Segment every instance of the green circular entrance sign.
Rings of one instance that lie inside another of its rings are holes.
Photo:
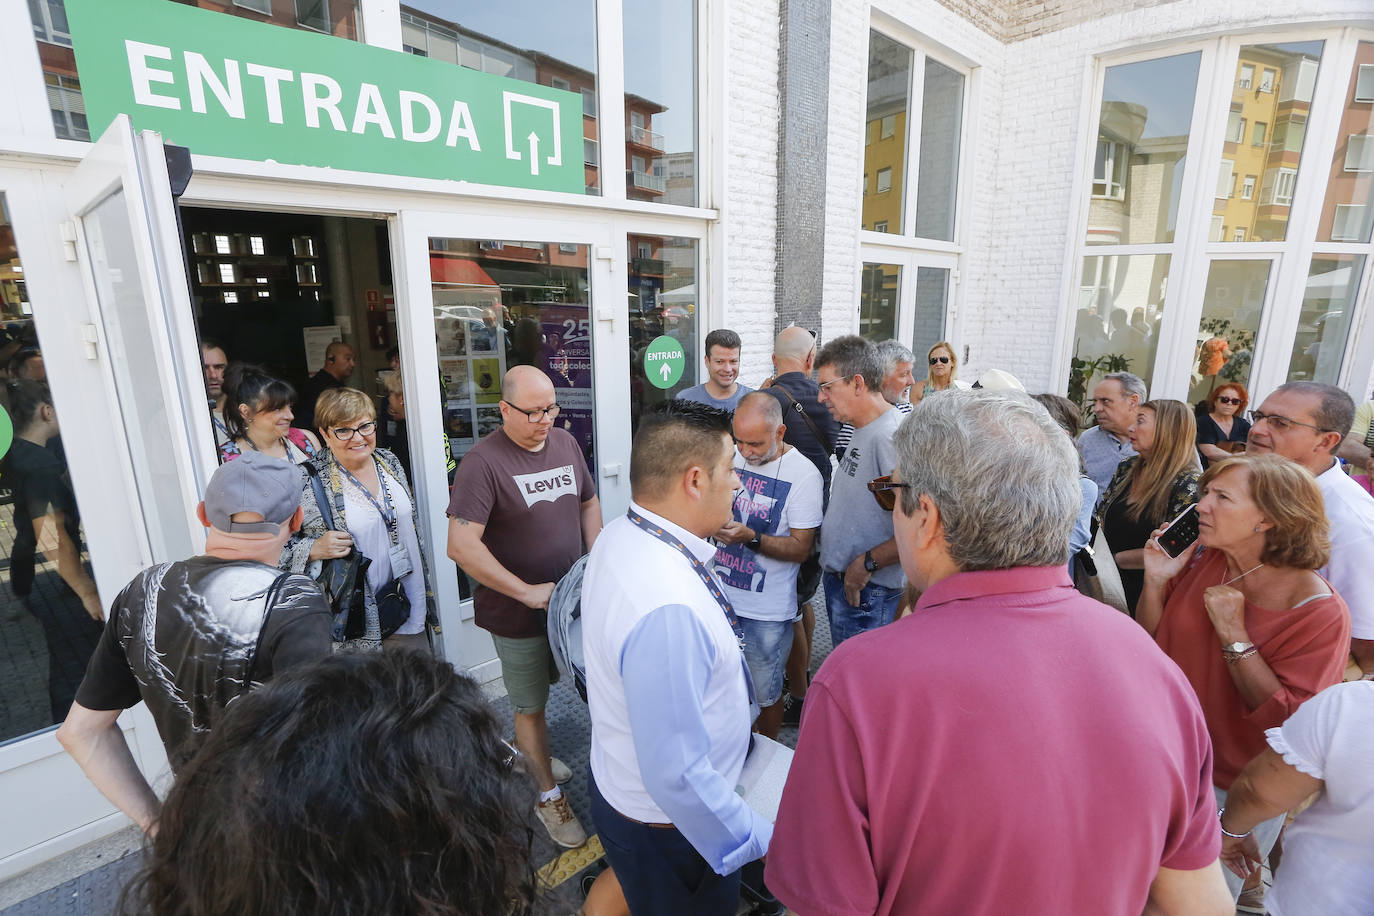
[[[13,442],[13,425],[10,417],[7,411],[0,407],[0,458],[7,454]]]
[[[660,389],[668,389],[678,382],[682,376],[685,366],[685,355],[681,343],[676,339],[668,335],[661,335],[654,340],[645,351],[644,370],[646,377],[651,384]]]

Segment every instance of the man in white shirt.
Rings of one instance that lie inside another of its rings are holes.
[[[1252,425],[1247,442],[1247,453],[1275,453],[1305,466],[1316,478],[1325,503],[1330,530],[1331,550],[1328,566],[1318,570],[1345,600],[1351,615],[1352,653],[1364,673],[1374,673],[1374,579],[1369,578],[1374,562],[1374,499],[1344,472],[1334,455],[1350,428],[1355,410],[1352,398],[1344,391],[1334,386],[1313,382],[1292,382],[1275,389],[1251,415]]]
[[[773,826],[734,793],[751,740],[752,684],[740,645],[740,623],[710,565],[717,548],[706,540],[729,519],[737,482],[728,413],[677,398],[642,416],[633,444],[630,469],[631,511],[607,524],[591,550],[585,571],[581,601],[589,709],[592,726],[589,787],[593,820],[631,912],[665,916],[731,916],[737,911],[740,867],[766,854]]]
[[[720,545],[712,563],[742,624],[745,638],[744,653],[754,682],[756,702],[762,708],[756,727],[761,734],[775,739],[783,718],[782,679],[793,640],[796,603],[796,581],[800,566],[808,555],[823,517],[823,480],[814,466],[804,455],[783,441],[785,430],[781,408],[776,399],[764,392],[752,392],[741,399],[732,419],[737,453],[733,464],[743,487],[735,496],[731,519],[714,535]]]

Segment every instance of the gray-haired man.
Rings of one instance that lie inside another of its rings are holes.
[[[146,831],[155,824],[160,804],[135,763],[117,721],[121,712],[143,700],[150,709],[174,772],[192,757],[231,700],[287,668],[331,655],[331,618],[328,604],[313,579],[281,572],[276,566],[286,539],[302,525],[300,472],[290,462],[250,451],[214,471],[196,515],[207,530],[205,555],[146,568],[112,602],[106,625],[69,714],[56,736],[99,790]]]
[[[1092,405],[1097,425],[1083,432],[1078,439],[1078,447],[1083,457],[1088,475],[1098,486],[1099,493],[1105,492],[1118,465],[1136,453],[1127,440],[1127,430],[1134,420],[1139,406],[1147,399],[1147,389],[1142,378],[1128,372],[1118,372],[1105,375],[1093,389]]]
[[[827,913],[959,913],[965,916],[1055,912],[1134,916],[1144,911],[1221,916],[1234,912],[1218,862],[1220,836],[1211,786],[1211,742],[1197,696],[1180,671],[1133,620],[1074,591],[1062,558],[1081,501],[1077,457],[1062,430],[1039,405],[1019,391],[953,391],[922,401],[896,434],[897,472],[868,499],[892,509],[902,569],[922,593],[914,613],[874,634],[864,633],[837,647],[812,684],[797,750],[783,795],[767,861],[767,885],[791,911],[804,915]]]

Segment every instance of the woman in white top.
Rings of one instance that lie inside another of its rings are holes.
[[[380,647],[429,651],[425,559],[419,540],[412,493],[401,464],[391,452],[376,448],[377,429],[375,404],[364,392],[350,388],[333,388],[319,395],[315,417],[326,449],[307,465],[302,494],[303,526],[284,549],[281,568],[319,578],[325,562],[346,557],[354,546],[371,561],[366,574],[365,603],[366,619],[363,635],[345,638],[345,621],[335,621],[335,640],[350,649],[372,650]],[[389,620],[379,612],[377,596],[396,580],[409,606],[408,616]],[[323,492],[332,526],[328,523],[315,494]]]
[[[941,341],[930,348],[928,352],[928,373],[926,379],[917,381],[910,390],[910,403],[916,405],[927,393],[957,388],[970,388],[969,384],[957,379],[958,367],[958,359],[954,351],[953,345],[945,341]]]
[[[1223,862],[1242,878],[1260,866],[1260,857],[1251,829],[1258,824],[1296,806],[1316,792],[1316,801],[1301,813],[1285,833],[1283,860],[1264,903],[1270,916],[1368,916],[1374,903],[1374,682],[1366,680],[1335,685],[1312,697],[1281,725],[1265,732],[1270,747],[1252,760],[1234,782],[1222,810]]]

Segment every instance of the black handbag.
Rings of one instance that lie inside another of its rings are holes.
[[[408,620],[411,612],[411,604],[403,586],[403,579],[393,577],[375,596],[380,634],[383,639],[391,635]]]
[[[317,581],[329,605],[333,617],[332,638],[336,642],[360,638],[366,633],[366,574],[371,561],[354,547],[345,557],[324,560]],[[317,470],[311,463],[302,465],[308,474],[317,504],[328,528],[335,530],[332,509]]]

